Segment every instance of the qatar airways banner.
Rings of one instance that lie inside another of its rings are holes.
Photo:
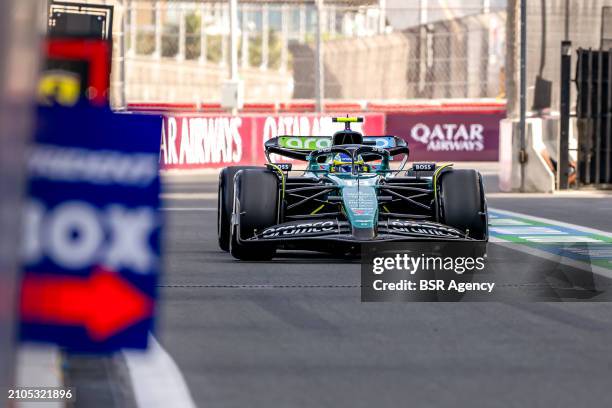
[[[407,141],[411,152],[411,161],[497,161],[499,156],[499,131],[500,121],[506,117],[505,111],[501,111],[463,112],[434,111],[416,114],[412,113],[388,113],[386,123],[387,132],[402,138]]]
[[[160,150],[160,164],[162,169],[195,169],[218,168],[235,165],[263,164],[265,160],[263,144],[268,139],[282,135],[309,136],[330,135],[343,128],[344,124],[332,122],[332,115],[322,116],[314,114],[292,115],[244,115],[240,116],[220,115],[168,114],[164,116]],[[385,114],[363,114],[366,121],[362,124],[352,124],[352,128],[368,135],[385,135]]]

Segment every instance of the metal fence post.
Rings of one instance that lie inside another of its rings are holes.
[[[238,32],[238,0],[230,0],[229,3],[230,36],[230,78],[233,82],[238,80]]]
[[[585,108],[582,102],[582,95],[584,91],[583,84],[584,68],[583,70],[584,52],[580,47],[577,51],[576,83],[579,91],[579,95],[576,107],[576,114],[578,122],[582,129],[584,126]],[[578,133],[578,143],[576,152],[577,156],[576,175],[576,189],[579,188],[582,175],[581,167],[583,160],[583,155],[581,141],[581,132]]]
[[[323,0],[316,0],[316,28],[315,26],[316,33],[315,56],[315,92],[316,112],[323,112],[324,108],[323,104],[324,96],[324,53],[321,34],[322,28],[322,22]]]
[[[520,191],[525,193],[525,165],[527,160],[526,149],[526,133],[527,129],[526,124],[526,112],[527,74],[527,68],[526,64],[527,50],[527,13],[526,0],[518,0],[520,3],[520,21],[521,40],[520,59],[520,120],[519,127],[520,147],[519,158],[521,179],[520,184]]]
[[[598,53],[598,60],[596,93],[595,126],[595,184],[601,184],[601,154],[603,115],[603,71],[603,51],[601,47]]]
[[[179,3],[178,8],[179,6],[179,25],[178,52],[176,56],[177,60],[181,61],[185,59],[186,43],[186,30],[185,7],[183,3]]]
[[[220,66],[224,67],[227,65],[228,55],[228,37],[225,32],[221,32],[221,56],[219,64]],[[223,22],[223,26],[226,27],[228,26],[228,13],[227,9],[226,4],[217,4],[219,13]],[[231,30],[232,20],[230,17],[229,21],[230,29],[230,37],[231,35]],[[237,21],[235,21],[235,26],[237,26]]]
[[[281,5],[281,45],[280,66],[280,70],[283,72],[287,71],[288,65],[288,9],[286,4]]]
[[[328,30],[329,34],[333,37],[336,33],[336,6],[332,5],[329,5],[328,8],[327,21],[328,19]]]
[[[386,0],[379,0],[378,7],[379,5],[379,19],[378,26],[379,24],[378,30],[379,34],[384,34],[386,29]]]
[[[592,171],[591,171],[593,147],[593,74],[593,50],[589,48],[588,57],[587,93],[587,143],[588,141],[587,147],[585,167],[585,184],[591,184]]]
[[[303,4],[299,6],[299,24],[298,22],[299,28],[298,30],[299,34],[299,41],[303,44],[306,40],[306,8]]]
[[[129,26],[130,38],[129,53],[128,51],[129,56],[134,56],[137,52],[137,8],[133,0],[129,0],[128,9],[125,10],[129,12],[130,19]]]
[[[119,98],[120,98],[119,104],[122,109],[127,109],[127,58],[128,54],[126,36],[128,24],[128,18],[127,14],[128,8],[128,4],[127,0],[122,0],[122,15],[121,24],[122,28],[119,40],[120,60],[120,67],[119,74],[120,88],[119,90],[120,94]]]
[[[162,17],[161,9],[161,5],[159,1],[156,1],[154,6],[155,8],[155,28],[154,26],[155,45],[154,54],[157,59],[161,58],[162,54],[162,32],[161,15]]]
[[[206,3],[202,3],[200,9],[200,50],[199,63],[203,64],[207,62],[207,40],[206,25],[207,9],[208,7]]]
[[[571,63],[572,42],[563,40],[561,48],[561,65],[560,98],[560,132],[558,146],[558,156],[557,183],[558,189],[565,190],[569,188],[569,139],[570,117],[571,93]]]
[[[607,121],[606,146],[606,183],[612,183],[612,179],[611,175],[612,171],[612,126],[612,47],[608,51],[608,100],[607,104],[608,108],[607,117]]]
[[[420,26],[419,39],[419,71],[418,92],[418,96],[422,97],[425,91],[427,80],[427,73],[428,69],[427,65],[428,57],[428,43],[429,33],[426,25],[428,21],[428,0],[420,0],[419,11],[419,22]]]
[[[269,62],[269,7],[267,4],[263,4],[261,12],[262,12],[262,26],[261,49],[261,69],[267,69]]]
[[[249,63],[249,20],[248,22],[249,15],[249,11],[248,6],[242,5],[241,33],[241,67],[244,68],[248,67]]]
[[[565,41],[569,41],[569,33],[570,27],[569,29],[570,19],[570,0],[565,0],[565,6],[564,27],[564,37]]]
[[[491,9],[490,0],[483,0],[482,7],[482,12],[483,14],[487,14],[490,13]]]

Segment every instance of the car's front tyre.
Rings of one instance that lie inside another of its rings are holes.
[[[479,240],[484,240],[488,235],[488,230],[483,188],[480,174],[474,170],[456,170],[454,169],[441,174],[439,187],[441,208],[440,213],[441,221],[445,224],[460,230],[466,232],[469,237]]]
[[[230,244],[230,253],[239,260],[256,261],[269,260],[275,255],[276,249],[275,245],[256,242],[248,242],[247,239],[269,227],[278,223],[279,205],[279,181],[277,176],[270,170],[263,168],[245,169],[236,174],[234,180],[234,200],[233,213],[236,218],[236,224],[232,226]]]
[[[218,192],[217,221],[218,243],[220,248],[224,251],[228,252],[230,248],[231,228],[231,220],[234,198],[234,177],[240,170],[259,168],[254,166],[232,166],[223,169],[219,175]]]

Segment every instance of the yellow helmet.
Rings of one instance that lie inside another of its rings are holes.
[[[352,166],[353,162],[349,154],[343,153],[337,153],[333,158],[331,166],[331,173],[352,173]],[[355,159],[354,163],[359,169],[365,168],[363,159],[360,155]]]

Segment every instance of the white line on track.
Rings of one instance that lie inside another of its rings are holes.
[[[151,334],[149,340],[149,347],[146,352],[128,351],[123,351],[128,369],[137,406],[141,408],[166,408],[170,407],[195,408],[195,404],[183,376],[178,367],[171,357],[161,346]]]
[[[490,242],[501,244],[505,247],[537,257],[555,262],[559,264],[586,271],[612,280],[612,271],[598,266],[553,254],[521,243],[513,243],[494,238],[492,238]]]
[[[489,241],[496,243],[503,243],[506,247],[544,259],[553,261],[561,264],[590,272],[607,278],[612,279],[612,271],[602,267],[579,261],[547,252],[524,243],[517,243],[511,242],[492,236]],[[608,237],[612,237],[612,233],[595,229],[572,224],[554,220],[494,208],[489,208],[490,211],[504,215],[542,223],[548,225],[568,228],[576,231]],[[562,242],[558,238],[557,241]]]
[[[568,228],[587,233],[596,234],[608,237],[612,237],[612,233],[604,231],[582,226],[544,218],[514,212],[495,208],[489,208],[489,210],[509,216],[514,217],[521,218],[533,221],[539,222],[550,225]]]

